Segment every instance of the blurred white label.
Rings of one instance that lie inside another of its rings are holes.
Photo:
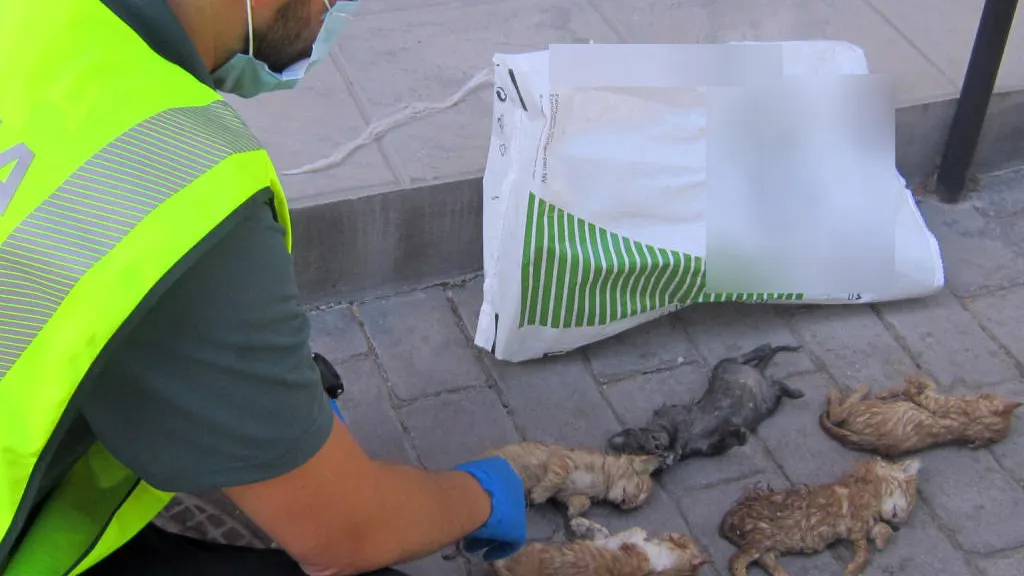
[[[551,44],[549,48],[549,65],[550,89],[554,92],[583,88],[664,87],[683,87],[700,88],[711,85],[736,85],[778,77],[783,74],[783,46],[776,44]]]
[[[756,80],[742,85],[708,87],[707,160],[707,216],[706,289],[713,292],[883,293],[892,289],[895,273],[895,220],[899,191],[892,186],[895,163],[893,89],[885,77],[867,74],[826,76],[795,75]]]

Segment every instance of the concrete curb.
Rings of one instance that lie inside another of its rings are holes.
[[[371,296],[407,290],[479,271],[482,267],[482,174],[478,177],[304,206],[293,210],[295,268],[301,297],[307,305],[362,299]],[[897,168],[912,187],[923,185],[935,172],[956,103],[955,97],[905,106],[895,110]],[[992,173],[1024,164],[1024,89],[996,92],[991,102],[972,170],[976,174]]]
[[[920,185],[932,177],[937,169],[949,127],[956,107],[957,96],[949,98],[916,104],[898,108],[895,115],[896,137],[896,161],[898,169],[911,187]],[[975,174],[983,175],[1024,165],[1024,88],[995,93],[991,101],[971,171]]]

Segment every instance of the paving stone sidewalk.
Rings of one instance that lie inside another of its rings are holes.
[[[599,505],[588,514],[615,530],[639,524],[653,533],[673,528],[694,535],[716,561],[701,574],[724,576],[732,547],[717,536],[717,523],[742,489],[760,478],[778,486],[834,480],[860,455],[845,450],[821,432],[816,422],[830,384],[849,388],[863,382],[879,389],[897,383],[907,371],[922,369],[948,390],[993,390],[1024,400],[1024,173],[987,178],[981,192],[964,205],[946,206],[925,198],[919,207],[943,247],[948,288],[931,298],[873,306],[793,307],[732,304],[700,304],[564,356],[517,364],[501,363],[471,344],[481,297],[481,278],[313,312],[314,346],[339,367],[348,388],[340,403],[353,431],[371,455],[441,469],[474,457],[490,445],[524,439],[597,447],[622,426],[642,423],[654,406],[700,395],[713,362],[764,342],[804,344],[803,352],[778,356],[772,371],[807,392],[803,400],[787,401],[746,446],[716,458],[687,460],[659,477],[657,493],[649,505],[628,515]],[[1024,574],[1024,425],[1019,414],[1010,438],[987,450],[944,448],[925,453],[919,505],[885,551],[873,553],[867,575],[1004,576]],[[815,557],[786,557],[782,562],[793,575],[840,575],[850,548],[841,546]],[[488,574],[487,567],[433,557],[404,567],[415,576]],[[530,512],[530,539],[562,538],[565,527],[558,513],[544,507]]]

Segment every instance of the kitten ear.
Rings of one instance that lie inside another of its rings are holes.
[[[917,475],[920,469],[921,464],[920,460],[916,458],[912,458],[902,462],[901,465],[903,474],[907,477],[912,477]]]
[[[713,564],[713,560],[709,556],[705,555],[700,555],[694,560],[693,565],[696,569],[707,564]]]
[[[1001,405],[998,411],[999,414],[1010,414],[1022,405],[1024,405],[1021,401],[1003,400]]]
[[[612,451],[619,452],[623,452],[626,444],[627,431],[625,430],[615,434],[610,437],[607,442],[608,446]]]
[[[650,475],[660,467],[661,459],[656,456],[640,456],[633,460],[633,468],[638,474],[646,476]]]

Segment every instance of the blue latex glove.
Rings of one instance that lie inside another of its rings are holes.
[[[523,485],[519,476],[504,458],[492,457],[460,464],[453,469],[471,474],[491,498],[491,513],[485,524],[465,537],[461,546],[466,552],[472,553],[484,550],[483,559],[490,562],[512,555],[526,543],[526,504]]]

